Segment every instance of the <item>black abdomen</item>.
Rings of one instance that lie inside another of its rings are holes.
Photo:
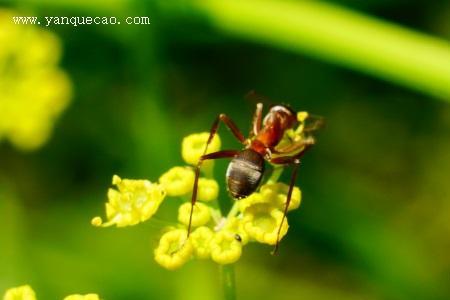
[[[228,190],[235,199],[241,199],[246,197],[253,193],[257,188],[263,176],[264,170],[264,158],[256,152],[250,149],[246,149],[240,152],[239,152],[237,156],[233,158],[228,167],[226,175]]]

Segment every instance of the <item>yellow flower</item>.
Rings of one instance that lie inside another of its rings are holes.
[[[276,243],[278,231],[283,217],[283,212],[267,203],[257,203],[246,208],[243,214],[243,227],[250,237],[261,243],[273,245]],[[288,223],[286,218],[283,223],[280,233],[280,240],[288,232]]]
[[[259,203],[267,203],[270,199],[266,198],[268,197],[263,197],[263,195],[262,194],[258,192],[254,192],[254,193],[247,197],[239,200],[236,200],[239,206],[240,211],[243,211],[248,207],[254,204]]]
[[[289,191],[289,185],[279,182],[278,183],[268,184],[261,186],[260,190],[260,194],[270,203],[277,206],[280,210],[284,211],[287,199],[288,189]],[[298,187],[294,186],[291,197],[291,200],[289,205],[288,210],[289,211],[296,209],[300,206],[301,200],[301,191]]]
[[[25,286],[21,286],[13,288],[8,289],[5,294],[3,298],[3,300],[36,300],[35,292],[33,290],[29,285],[23,285]]]
[[[64,300],[100,300],[99,296],[96,294],[85,294],[87,295],[73,294],[75,295],[70,295],[65,297]]]
[[[287,199],[287,194],[289,189],[289,185],[282,183],[279,182],[275,183],[270,183],[262,185],[259,192],[255,192],[246,198],[238,200],[238,204],[241,211],[243,211],[248,207],[254,204],[261,203],[267,203],[277,207],[282,211],[284,211]],[[298,187],[294,187],[292,192],[291,199],[288,209],[290,211],[296,209],[300,206],[301,198],[301,191]]]
[[[108,201],[106,204],[106,213],[108,221],[105,224],[99,216],[92,219],[92,224],[95,226],[110,226],[115,224],[119,227],[134,225],[147,220],[154,214],[165,197],[166,193],[164,189],[159,185],[146,180],[138,180],[122,179],[118,176],[114,174],[112,183],[117,186],[118,190],[114,189],[108,189]]]
[[[191,243],[190,239],[187,239],[187,230],[183,229],[176,229],[165,233],[161,238],[158,246],[154,252],[154,257],[157,263],[169,270],[173,270],[178,268],[185,264],[189,260],[193,253],[193,247]]]
[[[164,187],[167,192],[167,196],[181,196],[189,193],[192,191],[195,177],[195,173],[191,168],[187,167],[174,167],[162,175],[159,179],[160,184]]]
[[[309,114],[309,113],[305,111],[301,111],[297,113],[297,120],[301,123],[302,123],[308,118]]]
[[[197,165],[199,158],[203,155],[206,145],[208,139],[210,134],[209,132],[202,132],[204,133],[192,134],[184,138],[182,142],[182,156],[185,162],[191,165]],[[220,150],[221,145],[221,141],[219,136],[217,133],[209,145],[207,153],[215,152]],[[211,167],[213,164],[213,160],[207,160],[202,164],[206,169]]]
[[[249,237],[246,231],[244,230],[243,223],[242,219],[237,217],[230,217],[226,222],[225,227],[224,225],[224,230],[234,233],[236,236],[235,237],[236,239],[241,241],[242,245],[246,245],[249,241]]]
[[[56,119],[67,106],[70,101],[72,90],[71,82],[66,74],[57,65],[61,55],[61,48],[60,41],[56,35],[37,26],[21,26],[13,24],[12,17],[21,15],[20,13],[0,8],[0,139],[7,139],[17,147],[23,150],[33,150],[41,146],[48,140]]]
[[[197,200],[208,202],[212,201],[217,199],[219,192],[219,186],[216,180],[212,179],[204,178],[199,178],[198,187]]]
[[[21,287],[12,288],[8,289],[5,294],[3,298],[3,300],[36,300],[35,292],[33,290],[29,285],[19,286]],[[64,300],[100,300],[99,296],[96,294],[89,294],[85,295],[73,294],[75,295],[70,295],[65,297]]]
[[[205,259],[209,257],[210,255],[210,242],[214,235],[213,231],[209,228],[204,226],[202,226],[193,231],[190,237],[195,253],[196,257],[200,259]]]
[[[210,245],[211,257],[214,262],[221,264],[230,264],[236,262],[240,258],[242,251],[242,244],[236,238],[235,233],[230,232],[225,230],[223,230],[216,233],[212,239]]]
[[[204,225],[210,221],[211,215],[209,206],[199,202],[197,202],[194,206],[192,217],[192,227],[196,227]],[[178,213],[178,221],[188,227],[191,210],[191,202],[187,202],[182,204],[179,208]]]

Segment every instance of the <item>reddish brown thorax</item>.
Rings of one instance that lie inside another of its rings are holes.
[[[297,118],[295,113],[289,107],[281,105],[276,105],[271,108],[263,120],[262,127],[259,133],[252,140],[249,148],[250,148],[264,156],[268,147],[270,149],[275,147],[281,140],[286,130],[294,127],[297,122]]]

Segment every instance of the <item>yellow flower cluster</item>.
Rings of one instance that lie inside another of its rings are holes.
[[[20,13],[0,8],[0,140],[7,139],[18,148],[25,150],[33,150],[44,144],[49,138],[55,120],[67,106],[70,100],[72,91],[71,83],[67,75],[58,66],[61,54],[61,48],[60,41],[56,35],[37,26],[28,25],[24,26],[14,24],[12,16],[19,16]]]
[[[106,204],[106,214],[108,221],[104,223],[100,217],[94,217],[91,222],[95,226],[100,226],[107,227],[115,224],[118,227],[122,227],[134,225],[147,220],[156,213],[159,206],[166,196],[166,190],[160,184],[152,183],[147,180],[141,180],[121,179],[118,175],[113,176],[112,184],[117,186],[118,190],[110,188],[108,191],[108,201]]]
[[[106,205],[107,222],[103,224],[100,217],[93,218],[92,223],[97,226],[109,226],[115,224],[119,227],[137,224],[148,219],[154,214],[165,197],[176,197],[184,202],[178,207],[178,226],[167,229],[161,237],[158,245],[154,251],[155,261],[169,270],[178,269],[192,258],[203,259],[210,259],[219,264],[228,264],[236,262],[241,256],[243,246],[250,242],[257,242],[271,245],[275,245],[279,236],[280,240],[288,231],[287,219],[282,223],[289,186],[285,184],[271,181],[261,186],[259,190],[246,198],[235,202],[227,216],[223,216],[218,208],[219,185],[215,180],[207,176],[203,173],[199,179],[197,201],[193,209],[191,225],[193,229],[188,238],[187,228],[189,224],[191,209],[191,199],[195,176],[194,168],[187,166],[178,166],[170,169],[160,176],[158,183],[151,183],[146,180],[133,180],[121,179],[115,175],[112,183],[117,186],[118,190],[110,189],[108,193],[108,201]],[[205,148],[209,133],[204,133],[190,135],[184,138],[182,145],[182,156],[189,165],[196,165]],[[298,187],[294,187],[288,211],[298,208],[301,201],[301,192]],[[216,135],[207,152],[219,151],[220,147],[220,139]]]
[[[34,291],[29,285],[26,285],[22,286],[8,289],[5,294],[3,298],[3,300],[36,300],[36,296]]]
[[[25,286],[21,286],[13,288],[8,289],[5,294],[3,298],[3,300],[36,300],[36,296],[34,290],[28,285],[23,285]],[[64,298],[64,300],[100,300],[99,296],[97,294],[93,294],[81,295],[75,294],[77,295],[70,295]]]

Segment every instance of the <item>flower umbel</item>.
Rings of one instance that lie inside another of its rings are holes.
[[[176,166],[161,175],[157,184],[146,180],[134,180],[124,179],[114,176],[113,183],[118,189],[109,189],[106,207],[108,222],[103,223],[99,216],[93,219],[92,223],[97,226],[109,226],[115,224],[119,227],[138,224],[148,219],[154,214],[165,197],[175,197],[174,201],[181,201],[178,210],[178,226],[171,228],[162,235],[154,252],[155,261],[163,267],[170,270],[177,269],[193,258],[202,259],[209,259],[221,265],[232,264],[240,258],[244,246],[251,242],[273,245],[287,234],[288,226],[287,218],[283,221],[289,186],[277,181],[282,169],[278,167],[277,176],[273,176],[255,192],[246,198],[236,201],[225,217],[218,208],[219,186],[216,180],[212,178],[212,169],[202,169],[198,184],[197,201],[193,208],[191,225],[193,230],[189,236],[187,230],[189,224],[191,209],[191,198],[195,176],[194,169],[190,166]],[[182,144],[182,157],[189,165],[196,165],[200,157],[204,152],[209,133],[187,135]],[[303,128],[307,113],[298,113],[299,127],[286,134],[283,143],[291,143],[303,138]],[[287,210],[290,211],[298,208],[301,201],[301,190],[297,187],[293,187],[290,203]],[[207,152],[220,151],[220,140],[217,134]]]
[[[130,226],[148,220],[157,210],[159,206],[166,196],[166,192],[161,185],[145,180],[140,180],[122,179],[118,176],[114,175],[112,183],[117,186],[118,190],[110,188],[108,191],[108,201],[106,204],[106,213],[108,221],[104,223],[100,217],[96,217],[92,219],[93,226],[101,226],[105,227],[115,225],[118,227]]]

